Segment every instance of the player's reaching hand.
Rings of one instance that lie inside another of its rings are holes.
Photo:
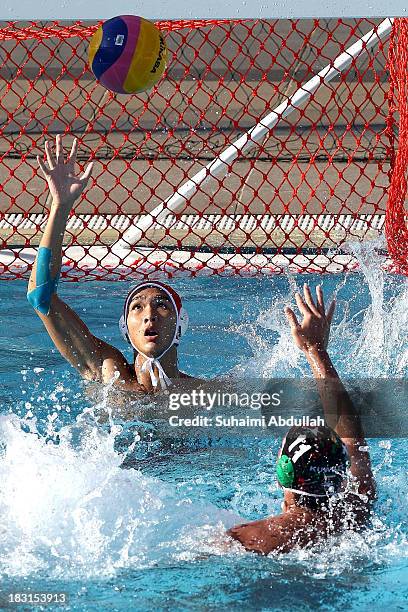
[[[295,343],[302,351],[307,352],[312,349],[326,350],[328,342],[331,323],[335,308],[335,300],[332,301],[326,313],[322,289],[320,285],[316,287],[316,302],[313,298],[309,287],[306,283],[304,286],[304,297],[299,293],[295,294],[296,303],[303,318],[302,322],[299,323],[295,314],[291,308],[285,307],[285,313],[291,328],[292,335]]]
[[[70,210],[75,201],[81,194],[85,188],[91,175],[93,163],[89,163],[84,173],[79,177],[75,175],[75,166],[77,150],[77,138],[74,139],[70,153],[65,161],[64,157],[63,144],[61,135],[56,135],[56,142],[55,155],[52,149],[50,140],[45,143],[45,149],[48,165],[48,167],[38,155],[37,160],[43,174],[48,184],[54,206],[61,206]]]

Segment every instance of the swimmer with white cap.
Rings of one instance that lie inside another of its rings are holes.
[[[156,388],[165,389],[172,385],[172,380],[188,377],[179,371],[177,357],[177,347],[188,326],[188,315],[182,304],[181,298],[173,288],[159,281],[143,281],[132,288],[125,301],[123,312],[119,322],[120,331],[127,342],[133,346],[135,358],[134,367],[138,382],[147,389]]]
[[[69,156],[65,159],[62,143],[62,136],[57,135],[55,154],[48,141],[45,148],[48,166],[38,156],[37,161],[48,183],[52,199],[50,213],[29,281],[27,298],[43,322],[53,342],[62,355],[88,380],[118,383],[123,389],[146,392],[163,390],[181,379],[192,378],[179,371],[177,356],[178,344],[188,325],[188,318],[180,297],[174,289],[163,283],[156,281],[142,282],[133,287],[126,298],[120,324],[121,333],[134,349],[134,360],[130,364],[119,350],[93,335],[81,319],[57,294],[58,281],[61,267],[62,243],[67,221],[73,205],[85,188],[92,172],[91,163],[80,178],[75,175],[77,144],[75,139]]]

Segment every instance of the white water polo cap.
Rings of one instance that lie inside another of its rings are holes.
[[[142,281],[131,289],[125,301],[123,312],[119,322],[119,327],[122,335],[127,342],[140,354],[146,359],[140,370],[149,372],[153,387],[157,387],[160,381],[161,389],[165,389],[171,385],[171,381],[164,372],[159,360],[173,346],[178,345],[181,338],[185,333],[188,327],[188,313],[183,307],[181,298],[177,292],[171,287],[164,283],[157,281]],[[146,288],[157,288],[167,294],[174,308],[177,317],[175,330],[173,338],[168,347],[157,357],[149,357],[136,348],[130,339],[127,320],[131,303],[137,293]],[[154,372],[154,366],[156,366],[159,374],[159,382]]]

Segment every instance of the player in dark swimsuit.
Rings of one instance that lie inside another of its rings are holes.
[[[345,529],[360,529],[367,523],[375,496],[375,486],[368,449],[357,412],[330,359],[327,349],[330,326],[335,306],[333,301],[326,314],[321,287],[317,287],[317,299],[313,300],[309,287],[305,284],[303,297],[297,292],[295,300],[304,320],[300,324],[291,308],[285,309],[295,343],[305,354],[317,383],[325,417],[325,426],[316,428],[298,427],[291,428],[284,439],[277,459],[276,472],[277,479],[284,492],[283,511],[279,515],[233,527],[227,534],[239,542],[248,550],[264,554],[272,552],[287,552],[296,547],[304,547],[317,540]],[[349,466],[351,480],[347,483],[347,466]]]

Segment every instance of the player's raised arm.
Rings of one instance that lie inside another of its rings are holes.
[[[375,494],[375,484],[371,468],[370,459],[359,415],[327,352],[327,348],[331,323],[335,308],[334,300],[326,312],[322,289],[318,286],[316,292],[316,300],[314,300],[309,287],[305,284],[303,297],[297,292],[295,296],[297,305],[303,319],[299,324],[294,311],[287,307],[285,313],[289,322],[295,344],[302,350],[306,357],[316,380],[323,407],[326,424],[338,434],[346,446],[348,451],[351,463],[351,472],[358,482],[359,492],[367,495],[372,499]]]
[[[37,161],[48,184],[52,198],[50,213],[28,284],[27,298],[43,322],[47,331],[58,350],[81,374],[84,378],[92,380],[106,380],[113,369],[121,369],[125,365],[125,360],[119,351],[93,336],[85,324],[73,310],[58,297],[57,292],[58,281],[62,260],[62,250],[63,238],[69,214],[75,202],[86,187],[92,171],[92,162],[88,165],[81,177],[76,176],[75,167],[77,143],[75,139],[69,156],[65,161],[61,134],[56,139],[56,150],[54,155],[49,141],[45,146],[48,166],[37,156]]]

